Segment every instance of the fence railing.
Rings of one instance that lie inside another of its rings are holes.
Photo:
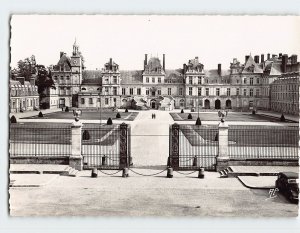
[[[203,166],[207,170],[215,170],[216,160],[218,153],[218,126],[207,126],[185,125],[181,125],[175,124],[170,126],[170,134],[169,143],[170,147],[169,160],[170,166],[175,170],[196,170]]]
[[[56,157],[65,156],[71,156],[71,130],[70,125],[64,124],[57,124],[49,126],[47,125],[39,125],[37,126],[33,124],[11,124],[9,137],[10,147],[9,152],[11,157],[19,157],[42,156]]]
[[[130,128],[127,124],[115,125],[94,125],[85,124],[82,129],[82,148],[83,164],[84,168],[89,168],[94,167],[104,169],[118,169],[129,166],[130,146]]]
[[[230,159],[298,159],[299,157],[298,151],[299,145],[299,127],[293,126],[294,127],[270,126],[241,126],[238,125],[234,126],[230,126],[228,132],[228,154]]]

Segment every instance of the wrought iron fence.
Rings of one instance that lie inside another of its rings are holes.
[[[129,165],[130,145],[130,128],[127,124],[115,125],[86,124],[82,127],[82,146],[83,164],[86,169],[94,167],[99,168],[104,170],[119,169],[123,167],[127,167]]]
[[[175,170],[195,170],[201,167],[207,170],[215,170],[216,160],[218,153],[218,126],[207,126],[185,125],[181,125],[175,124],[170,126],[170,139],[169,143],[170,149],[169,159],[170,165]]]
[[[229,157],[232,159],[298,159],[299,157],[298,151],[299,135],[299,127],[295,126],[291,127],[285,126],[286,127],[278,126],[229,126],[228,137],[229,143],[228,149]]]
[[[63,156],[70,156],[71,152],[71,129],[70,125],[66,124],[51,124],[51,126],[47,125],[21,124],[19,123],[17,124],[11,124],[10,127],[9,141],[10,145],[10,157],[19,157],[42,156],[58,157]]]

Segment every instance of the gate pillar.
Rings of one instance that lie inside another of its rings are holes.
[[[170,165],[174,170],[178,170],[179,166],[179,125],[175,123],[171,126],[171,130],[170,141],[171,139],[170,146],[170,157],[169,159]]]
[[[119,168],[122,169],[126,167],[128,167],[129,163],[128,158],[128,125],[123,122],[120,126],[120,153]]]
[[[82,137],[81,133],[82,129],[82,124],[80,121],[76,122],[76,121],[72,123],[71,130],[71,154],[69,160],[69,166],[80,171],[83,169],[83,160],[81,152],[82,142]]]
[[[228,124],[225,122],[221,122],[219,125],[219,130],[218,135],[219,147],[218,149],[219,153],[217,158],[217,162],[216,169],[218,171],[225,169],[229,166],[228,146]]]

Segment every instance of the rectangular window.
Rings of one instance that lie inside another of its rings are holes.
[[[256,89],[256,96],[259,96],[260,94],[260,93],[259,89]]]
[[[202,84],[202,79],[199,75],[198,79],[198,83],[199,85]]]
[[[189,95],[193,95],[193,88],[191,87],[189,87]]]
[[[89,98],[89,104],[93,104],[93,98]]]
[[[209,96],[209,88],[206,88],[206,96]]]
[[[146,90],[146,95],[149,95],[149,89]]]
[[[158,90],[158,95],[161,95],[161,90]]]
[[[239,96],[240,95],[239,91],[240,91],[238,87],[236,90],[236,95]]]
[[[133,95],[133,88],[130,88],[130,95]]]
[[[183,95],[183,89],[181,88],[179,88],[179,95]]]
[[[117,84],[117,76],[113,76],[113,83],[116,84]]]
[[[247,94],[247,90],[245,88],[244,90],[244,96],[248,95]]]
[[[97,102],[100,102],[100,98],[97,98]]]
[[[202,94],[202,88],[198,88],[198,96],[201,96]]]
[[[189,78],[189,84],[193,84],[193,77],[191,75]]]
[[[83,98],[81,98],[81,104],[85,104],[85,99]]]
[[[158,81],[158,83],[161,83],[161,78],[159,76]]]
[[[106,99],[105,97],[105,105],[108,105],[108,101],[109,102],[107,97]]]
[[[126,89],[124,88],[122,88],[122,95],[125,95],[126,91]]]
[[[247,79],[245,77],[244,82],[244,84],[247,84]]]
[[[155,83],[155,79],[156,78],[152,77],[152,83]]]
[[[146,77],[146,83],[149,83],[149,77]]]
[[[216,88],[216,96],[219,96],[220,94],[220,88]]]
[[[257,84],[259,84],[260,83],[260,79],[258,77],[256,80]]]
[[[230,88],[227,88],[227,96],[230,96],[231,94]]]
[[[250,81],[250,85],[253,85],[253,78],[251,76]]]
[[[113,95],[117,95],[117,87],[113,87]]]
[[[168,88],[168,95],[171,95],[172,94],[171,89],[172,88]]]
[[[253,94],[253,89],[250,89],[250,95],[252,98]]]
[[[105,92],[107,95],[108,91],[108,87],[105,87]]]
[[[137,95],[141,95],[141,88],[137,88]]]

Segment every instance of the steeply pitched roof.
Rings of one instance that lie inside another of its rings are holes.
[[[263,72],[262,68],[259,67],[257,63],[255,63],[255,62],[251,55],[250,55],[246,62],[243,70],[242,73],[263,73]]]
[[[102,77],[103,75],[100,70],[84,70],[82,73],[82,78],[83,78],[82,82],[83,86],[85,84],[90,84],[88,85],[94,84],[98,85],[100,84],[101,86],[102,82]]]
[[[220,77],[218,73],[218,70],[216,69],[211,69],[209,70],[204,70],[205,77],[211,78],[215,78]],[[221,76],[223,76],[221,77],[226,76],[230,74],[230,70],[221,70]]]
[[[121,83],[122,84],[141,84],[143,82],[142,73],[144,71],[138,70],[123,70],[125,71],[120,71]]]

